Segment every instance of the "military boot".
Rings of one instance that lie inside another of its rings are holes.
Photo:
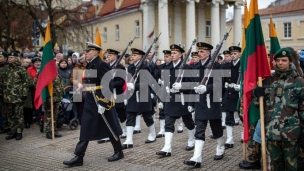
[[[16,138],[17,134],[15,133],[13,133],[11,134],[6,137],[6,140],[10,140],[11,139]]]
[[[22,133],[17,133],[15,140],[16,139],[17,140],[21,140],[22,138]]]
[[[83,164],[83,157],[77,156],[75,156],[75,157],[68,161],[64,161],[63,164],[71,167],[78,166],[82,166]]]
[[[243,162],[239,163],[239,167],[242,169],[248,170],[251,169],[249,170],[254,169],[259,169],[261,168],[261,164],[260,161],[251,162],[244,160]]]

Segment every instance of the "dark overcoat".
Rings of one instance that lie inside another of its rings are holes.
[[[196,102],[192,102],[191,101],[190,106],[194,107],[195,115],[195,119],[204,120],[222,119],[221,118],[221,108],[220,97],[220,93],[222,89],[221,79],[218,75],[217,77],[210,77],[208,81],[206,86],[207,90],[204,94],[196,94],[196,96],[194,100]],[[197,67],[192,69],[197,69],[199,70],[199,74],[195,75],[192,80],[194,80],[198,86],[204,77],[204,72],[210,60],[210,58],[208,58],[206,62],[202,65],[201,61],[200,63],[199,61],[199,65],[194,65]],[[219,63],[215,62],[213,67],[213,71],[222,69],[221,65]],[[207,94],[209,94],[210,100],[210,108],[208,108],[207,103]],[[194,90],[193,89],[190,93],[195,94]]]
[[[99,140],[108,137],[113,137],[109,129],[105,123],[102,117],[98,112],[98,108],[92,92],[88,91],[87,90],[83,112],[81,128],[80,133],[80,141],[86,141]],[[110,86],[110,89],[113,89],[112,79],[111,75],[106,76],[103,78],[106,73],[111,70],[108,64],[102,61],[98,55],[96,58],[89,62],[86,68],[85,77],[85,84],[89,84],[99,86]],[[105,110],[104,115],[109,123],[110,126],[114,132],[116,136],[122,135],[122,132],[117,115],[113,106],[109,110]],[[102,94],[101,90],[96,90],[95,94],[101,98],[105,98]],[[90,76],[91,72],[87,71],[94,71],[95,69],[98,75],[95,77]],[[103,101],[98,101],[99,104],[105,107],[107,106],[107,103],[101,102]],[[101,85],[101,78],[105,79],[106,85]]]

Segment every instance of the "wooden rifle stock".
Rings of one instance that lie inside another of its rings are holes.
[[[202,85],[206,85],[207,84],[212,71],[213,65],[214,67],[215,60],[219,53],[221,48],[222,48],[223,43],[227,38],[228,37],[231,30],[230,28],[229,32],[226,33],[224,37],[219,44],[218,43],[214,52],[211,57],[211,60],[209,62],[205,71],[204,77],[201,82],[200,84]]]
[[[150,47],[149,48],[146,52],[144,57],[141,59],[136,67],[136,68],[135,72],[130,81],[130,83],[134,83],[136,79],[140,69],[143,63],[146,59],[148,55],[152,48],[153,44],[154,44],[156,43],[158,39],[161,34],[161,32],[154,40]]]
[[[155,49],[148,64],[151,65],[153,61],[154,56],[156,55],[156,51],[158,50],[160,42],[155,48]]]
[[[126,53],[127,50],[129,46],[131,46],[133,42],[136,37],[134,37],[128,44],[127,46],[120,56],[115,62],[113,66],[112,64],[112,69],[117,69],[119,64],[120,64],[120,62],[123,58],[123,57]]]
[[[195,38],[192,43],[192,44],[188,50],[182,63],[179,68],[179,70],[177,78],[175,82],[180,82],[182,78],[182,76],[183,70],[190,55],[192,50],[192,46],[195,45],[196,41],[197,38]]]

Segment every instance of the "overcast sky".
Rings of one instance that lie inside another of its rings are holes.
[[[271,4],[269,3],[276,1],[274,0],[258,0],[258,8],[260,9],[265,8],[269,5]],[[229,7],[228,6],[226,17],[230,17],[233,13],[233,6]],[[248,5],[247,3],[247,5],[249,9],[250,1],[252,0],[247,0]],[[242,14],[243,12],[243,6],[242,8]]]

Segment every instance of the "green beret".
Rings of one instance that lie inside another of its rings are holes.
[[[274,56],[274,60],[275,59],[279,57],[291,57],[292,55],[292,54],[289,48],[282,48],[276,52]]]
[[[18,53],[16,52],[11,52],[7,55],[9,56],[13,56],[18,57]]]
[[[8,56],[7,52],[1,51],[0,50],[0,55],[1,55],[7,58]]]

